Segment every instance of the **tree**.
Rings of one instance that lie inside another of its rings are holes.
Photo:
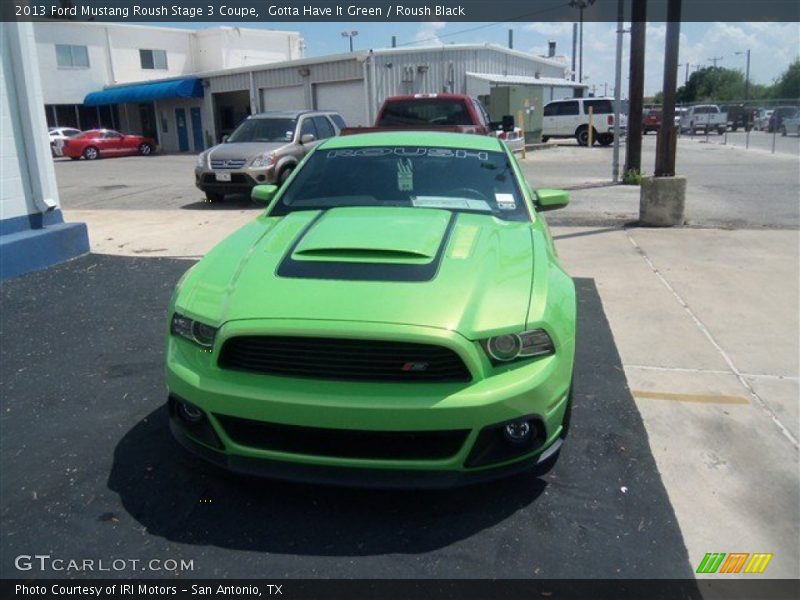
[[[677,90],[677,101],[681,103],[702,102],[723,102],[741,99],[745,85],[745,80],[743,75],[740,71],[718,67],[709,67],[693,72],[686,84]]]
[[[800,58],[794,61],[778,79],[772,87],[769,94],[772,98],[787,99],[795,99],[800,98]]]

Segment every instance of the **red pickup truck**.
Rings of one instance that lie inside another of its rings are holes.
[[[378,131],[409,130],[450,131],[482,135],[497,136],[499,131],[506,132],[515,130],[513,116],[505,116],[501,122],[492,122],[485,109],[478,100],[466,95],[433,93],[396,96],[387,98],[380,109],[374,126],[346,128],[340,133],[344,135]]]

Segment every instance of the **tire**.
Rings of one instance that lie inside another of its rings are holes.
[[[206,200],[209,202],[223,202],[225,198],[225,194],[216,192],[210,192],[206,191],[205,194]]]
[[[138,149],[138,153],[143,156],[147,156],[151,155],[152,151],[152,147],[148,144],[147,143],[143,143],[139,145]]]
[[[588,127],[584,126],[580,126],[576,132],[575,137],[577,141],[580,146],[588,146],[589,134]],[[596,131],[595,133],[594,140],[596,140]]]
[[[784,125],[781,130],[781,133],[782,137],[787,137],[788,133],[786,128]]]
[[[83,157],[89,160],[95,160],[100,157],[100,153],[97,148],[93,146],[88,146],[90,147],[85,148],[83,152]]]
[[[726,130],[726,128],[721,127],[717,129],[717,133],[721,136],[725,134]]]
[[[600,145],[605,147],[609,146],[614,142],[614,138],[613,134],[602,134],[597,137],[597,140]]]
[[[279,185],[283,186],[290,176],[294,169],[295,168],[290,166],[283,169],[279,176]]]
[[[542,143],[547,143],[550,139],[550,137],[548,136],[542,136],[541,141],[542,139]]]

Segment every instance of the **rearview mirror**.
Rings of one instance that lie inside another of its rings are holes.
[[[271,184],[266,184],[262,185],[258,185],[253,188],[251,194],[251,199],[255,202],[260,202],[266,204],[270,203],[279,189],[278,186]]]
[[[553,189],[540,189],[535,191],[536,197],[536,206],[539,211],[547,211],[559,209],[568,205],[570,198],[569,193],[563,190]]]
[[[308,134],[303,134],[300,139],[300,144],[304,144],[312,142],[316,140],[316,137],[312,134],[310,134],[306,133]]]

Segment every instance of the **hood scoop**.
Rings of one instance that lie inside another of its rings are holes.
[[[398,207],[344,207],[328,210],[309,228],[299,241],[293,251],[292,258],[299,261],[322,261],[368,263],[422,264],[428,263],[436,257],[449,226],[451,215],[449,211]]]

